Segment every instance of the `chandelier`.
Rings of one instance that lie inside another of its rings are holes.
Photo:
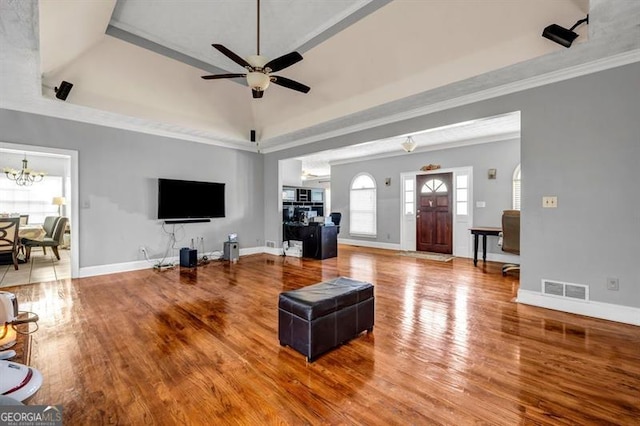
[[[3,170],[8,179],[15,181],[17,185],[22,186],[30,186],[35,182],[39,182],[43,180],[45,173],[41,172],[36,172],[29,169],[27,164],[26,153],[25,157],[22,161],[22,170],[17,170],[12,168],[6,167]]]

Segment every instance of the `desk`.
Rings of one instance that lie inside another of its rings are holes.
[[[19,227],[18,234],[19,238],[26,238],[31,240],[42,241],[46,235],[46,231],[44,229],[42,225],[30,225],[22,225]]]
[[[477,266],[478,244],[478,239],[481,234],[483,238],[483,262],[486,262],[486,251],[487,253],[486,241],[487,235],[492,236],[499,236],[500,232],[502,232],[502,228],[492,227],[474,227],[470,229],[471,233],[474,237],[474,266]]]
[[[303,257],[312,258],[321,260],[337,256],[337,227],[332,225],[327,226],[323,225],[305,225],[293,223],[284,223],[284,240],[293,240],[302,241],[303,245]]]

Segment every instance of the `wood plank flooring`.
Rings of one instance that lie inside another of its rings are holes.
[[[17,294],[21,308],[40,314],[40,329],[33,335],[31,363],[43,373],[45,383],[30,404],[63,404],[64,425],[120,424],[124,425],[293,424],[414,424],[443,425],[640,424],[640,328],[516,304],[512,301],[518,288],[517,276],[502,277],[498,263],[475,267],[469,259],[440,262],[397,255],[391,251],[339,246],[339,257],[322,261],[261,255],[243,256],[238,263],[216,262],[193,270],[141,271],[9,288]],[[341,275],[375,284],[376,311],[374,333],[364,334],[310,364],[293,349],[280,347],[277,334],[277,294]]]

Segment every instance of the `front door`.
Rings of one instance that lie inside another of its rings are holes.
[[[418,251],[425,251],[452,254],[452,201],[453,197],[452,178],[452,173],[420,175],[416,177],[417,186],[417,210],[416,247]]]

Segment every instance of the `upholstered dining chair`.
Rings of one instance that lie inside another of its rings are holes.
[[[28,225],[29,215],[20,215],[20,225]]]
[[[43,224],[43,228],[45,231],[45,237],[52,238],[57,223],[61,216],[46,216]],[[27,240],[29,239],[23,238],[20,242],[20,249],[23,254],[24,252],[24,246],[23,241]],[[47,255],[46,254],[46,246],[42,246],[43,250],[43,254]],[[28,241],[33,241],[32,239]],[[34,244],[34,246],[36,245],[38,244]],[[28,255],[27,258],[28,260]]]
[[[502,251],[519,255],[520,253],[520,210],[504,210],[502,218]],[[516,270],[520,271],[520,265],[518,264],[506,263],[502,268],[502,274],[505,275],[509,271]]]
[[[60,254],[59,256],[58,246],[62,244],[65,230],[68,223],[68,218],[64,217],[60,217],[56,219],[51,235],[47,227],[47,217],[43,226],[47,234],[42,241],[34,240],[23,238],[21,241],[26,249],[26,259],[30,258],[31,249],[34,247],[42,247],[45,255],[46,253],[46,247],[51,247],[57,259],[60,260]]]
[[[17,256],[18,246],[18,233],[20,222],[20,217],[11,217],[9,218],[0,218],[0,253],[4,254],[9,253],[11,254],[14,267],[17,271],[19,269]]]

